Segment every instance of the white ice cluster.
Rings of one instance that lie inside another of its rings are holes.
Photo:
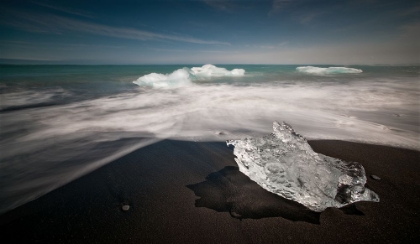
[[[191,83],[191,81],[189,77],[190,75],[187,69],[185,68],[183,69],[179,69],[175,71],[170,74],[164,74],[152,73],[142,76],[132,83],[139,85],[140,86],[148,86],[156,88],[174,87],[187,85]]]
[[[148,86],[156,88],[175,87],[183,86],[191,84],[192,80],[203,78],[214,77],[239,76],[243,76],[246,70],[242,69],[234,69],[230,71],[224,68],[217,67],[211,64],[207,64],[200,67],[196,67],[179,69],[169,74],[164,74],[152,73],[142,76],[132,83],[134,83],[140,86]]]
[[[224,68],[217,67],[213,65],[209,64],[207,64],[200,67],[195,67],[191,68],[190,73],[195,76],[198,77],[212,77],[235,76],[243,76],[246,70],[242,69],[234,69],[230,71]]]
[[[319,75],[341,74],[354,73],[361,73],[364,72],[360,69],[351,68],[341,67],[333,67],[323,68],[311,66],[303,66],[301,67],[297,67],[296,70],[303,73]]]
[[[364,168],[361,164],[347,162],[320,154],[314,152],[304,137],[296,133],[290,126],[285,123],[274,122],[273,126],[274,132],[261,138],[246,138],[242,140],[228,140],[227,145],[233,145],[237,163],[241,172],[265,189],[290,200],[296,201],[314,211],[320,212],[329,207],[342,207],[351,203],[361,201],[379,201],[378,195],[365,187],[366,177]]]

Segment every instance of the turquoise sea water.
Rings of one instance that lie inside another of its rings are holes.
[[[285,121],[290,124],[300,133],[310,139],[338,139],[380,144],[416,149],[420,150],[420,66],[350,66],[343,69],[325,69],[335,65],[304,67],[305,73],[297,68],[305,65],[216,65],[222,69],[212,68],[208,70],[198,65],[97,66],[1,65],[0,70],[0,149],[0,213],[10,210],[136,149],[165,138],[198,141],[221,141],[270,133],[273,121]]]

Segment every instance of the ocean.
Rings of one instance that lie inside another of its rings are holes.
[[[222,141],[263,135],[271,132],[274,121],[284,121],[308,139],[324,139],[352,141],[420,150],[420,66],[354,66],[331,68],[338,65],[215,65],[151,65],[131,66],[24,65],[1,65],[0,70],[0,214],[17,207],[137,149],[164,139],[173,139],[189,141]]]

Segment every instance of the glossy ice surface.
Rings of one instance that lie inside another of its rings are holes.
[[[314,152],[304,137],[298,134],[286,123],[273,122],[274,133],[260,138],[247,138],[240,140],[228,140],[226,145],[233,145],[237,163],[241,172],[267,190],[283,197],[300,203],[310,209],[319,212],[329,207],[341,207],[357,201],[379,201],[378,195],[364,186],[366,182],[366,175],[363,166],[357,163],[350,163]]]

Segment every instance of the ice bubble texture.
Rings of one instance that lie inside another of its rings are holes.
[[[237,163],[241,172],[265,189],[290,200],[298,202],[313,211],[320,212],[329,207],[335,207],[339,208],[357,201],[370,201],[379,202],[379,195],[365,187],[366,175],[363,166],[357,163],[343,161],[314,152],[304,137],[296,133],[289,124],[274,122],[273,127],[274,132],[261,138],[247,138],[240,140],[228,140],[227,145],[233,145]]]
[[[360,69],[341,67],[331,67],[325,68],[310,66],[300,66],[302,67],[297,67],[296,70],[303,73],[318,75],[323,75],[342,74],[350,74],[360,73],[364,72]]]

